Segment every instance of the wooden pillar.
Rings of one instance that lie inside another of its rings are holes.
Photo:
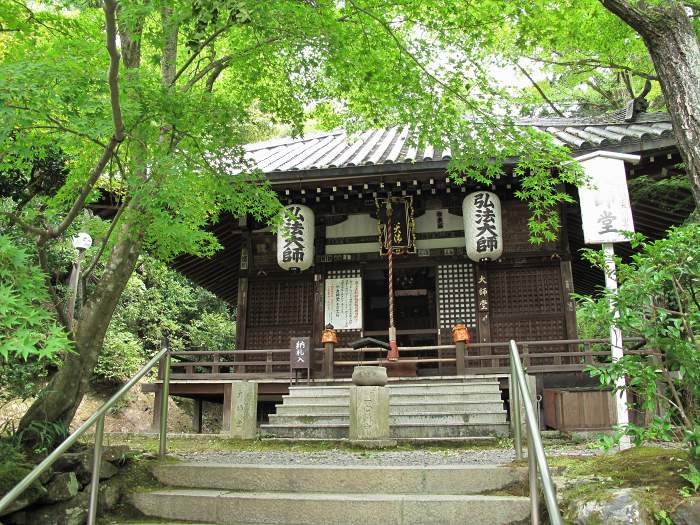
[[[193,421],[193,432],[198,434],[202,432],[203,410],[203,402],[201,398],[195,398],[193,401],[193,413],[192,417]]]
[[[224,388],[223,397],[222,427],[221,432],[230,432],[231,426],[231,403],[232,387],[232,383],[224,383],[223,388]]]
[[[237,317],[236,326],[236,349],[246,349],[246,332],[247,314],[248,292],[248,277],[240,277],[238,285]]]
[[[315,360],[315,354],[313,349],[318,347],[324,328],[324,279],[321,273],[314,274],[314,285],[313,310],[311,339],[312,343],[311,356],[311,373],[317,372],[314,370]],[[324,376],[325,366],[325,356],[324,359],[322,374]]]
[[[466,375],[465,361],[465,357],[466,343],[463,341],[458,341],[455,343],[456,361],[456,371],[457,375]]]
[[[160,429],[160,417],[161,413],[162,393],[162,384],[158,383],[155,386],[156,390],[155,390],[153,410],[153,415],[150,430],[151,432],[158,433]]]
[[[253,245],[251,231],[251,225],[248,220],[248,216],[244,216],[239,219],[239,226],[242,231],[242,242],[239,266],[239,273],[237,307],[236,336],[236,349],[245,349],[247,344],[246,338],[248,295],[248,276],[253,272]]]
[[[563,302],[565,315],[566,331],[566,335],[567,339],[578,339],[576,320],[576,308],[575,301],[570,297],[574,290],[571,261],[563,259],[560,263],[563,295]]]
[[[324,377],[328,379],[332,379],[334,372],[334,351],[335,343],[325,343],[324,346],[323,361]]]

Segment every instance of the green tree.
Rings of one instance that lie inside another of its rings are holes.
[[[452,150],[451,173],[457,182],[468,177],[487,184],[503,172],[503,160],[516,154],[521,159],[514,173],[522,180],[517,196],[528,201],[532,214],[530,225],[534,242],[555,237],[558,226],[558,203],[570,199],[561,187],[580,178],[565,149],[554,146],[549,136],[515,126],[511,116],[519,113],[508,93],[488,73],[494,56],[525,49],[536,52],[575,39],[605,59],[607,49],[615,46],[614,59],[626,47],[642,57],[642,46],[649,51],[666,104],[672,115],[696,200],[700,200],[698,121],[698,37],[683,4],[676,1],[632,2],[607,0],[575,2],[404,0],[388,3],[376,0],[318,1],[288,0],[205,0],[195,3],[175,1],[105,0],[96,7],[69,3],[67,8],[13,0],[0,0],[0,171],[26,181],[26,190],[3,203],[0,213],[15,226],[34,238],[44,274],[53,275],[47,254],[51,245],[64,241],[84,207],[110,195],[116,200],[112,224],[97,237],[86,276],[90,277],[99,262],[104,268],[97,280],[85,279],[85,300],[74,324],[63,317],[59,292],[52,291],[57,313],[76,347],[21,425],[40,419],[69,421],[88,383],[116,304],[142,252],[164,260],[184,252],[207,256],[220,247],[205,227],[226,212],[238,217],[248,212],[260,220],[276,216],[280,205],[260,175],[247,168],[243,146],[261,113],[275,124],[283,124],[300,133],[311,106],[315,118],[328,125],[342,124],[351,129],[387,124],[420,124],[420,139]],[[53,152],[65,158],[65,181],[55,187],[42,183],[46,172],[39,164]]]
[[[220,246],[205,227],[225,212],[238,216],[248,213],[259,219],[277,216],[279,201],[258,174],[247,169],[242,147],[259,113],[298,132],[303,128],[306,109],[313,103],[327,120],[339,119],[352,126],[421,122],[424,136],[438,145],[451,146],[455,156],[455,174],[489,180],[501,173],[500,160],[518,151],[526,154],[517,172],[525,178],[521,196],[533,204],[533,238],[552,238],[558,225],[557,202],[568,197],[557,189],[562,181],[575,181],[575,169],[549,174],[566,156],[566,151],[555,147],[548,137],[515,128],[509,118],[493,118],[498,91],[489,87],[486,74],[468,60],[454,60],[436,72],[427,68],[452,52],[453,42],[438,39],[440,27],[431,27],[435,15],[420,3],[397,4],[278,1],[141,2],[134,0],[106,0],[97,8],[74,5],[71,11],[9,0],[0,0],[3,23],[0,50],[0,149],[0,171],[19,174],[28,185],[22,197],[4,201],[2,215],[35,240],[39,260],[47,276],[53,274],[48,255],[51,246],[64,241],[84,207],[101,199],[106,191],[118,200],[110,227],[97,235],[86,270],[84,302],[74,323],[64,318],[59,291],[48,281],[58,314],[76,348],[20,424],[25,427],[35,420],[69,421],[86,389],[116,305],[142,252],[164,260],[184,252],[207,256]],[[66,181],[47,195],[40,191],[38,162],[56,151],[66,158]],[[450,2],[436,5],[440,15],[459,16],[460,10]],[[98,262],[105,268],[94,280]],[[477,118],[463,119],[466,110]]]

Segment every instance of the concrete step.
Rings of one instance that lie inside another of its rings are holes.
[[[527,498],[506,496],[455,495],[362,494],[251,492],[247,493],[233,492],[211,489],[173,489],[139,493],[132,496],[135,506],[146,515],[166,519],[179,519],[229,524],[248,522],[259,524],[296,525],[364,525],[371,524],[394,525],[445,525],[449,524],[474,525],[488,523],[492,525],[511,524],[527,520],[529,513],[529,502]]]
[[[452,423],[454,424],[434,425],[408,424],[394,425],[390,427],[392,437],[409,439],[459,437],[498,435],[507,435],[509,431],[509,425],[505,423]],[[349,424],[328,424],[315,423],[311,424],[266,424],[260,425],[260,431],[264,434],[270,434],[276,437],[282,437],[302,439],[340,439],[348,437],[349,429]]]
[[[466,402],[470,401],[487,402],[494,402],[500,399],[500,393],[488,392],[474,392],[472,393],[448,394],[410,394],[390,395],[390,403],[431,403]],[[324,395],[314,396],[310,394],[307,396],[301,396],[297,395],[283,396],[283,403],[286,405],[309,404],[324,405],[340,405],[349,403],[349,395]]]
[[[216,464],[193,463],[181,463],[156,466],[153,473],[162,484],[175,487],[204,488],[237,491],[268,492],[312,492],[358,494],[398,493],[403,494],[477,494],[501,489],[527,479],[527,469],[523,467],[514,467],[495,465],[388,466],[290,465]]]
[[[483,381],[479,382],[428,385],[423,384],[407,385],[389,385],[390,395],[423,394],[456,394],[476,392],[487,392],[500,393],[500,387],[497,381]],[[329,396],[344,396],[349,395],[350,385],[346,386],[302,386],[289,388],[289,395],[294,397]]]
[[[506,413],[502,411],[495,413],[459,413],[431,412],[394,414],[390,415],[390,425],[409,424],[427,424],[438,425],[455,423],[506,423]],[[349,412],[341,413],[302,415],[270,414],[269,419],[269,424],[300,424],[311,423],[334,424],[349,424]]]
[[[488,412],[493,413],[504,412],[502,401],[493,402],[473,401],[442,403],[404,403],[399,400],[390,405],[390,413],[394,415],[428,413],[450,413],[471,414]],[[334,414],[349,415],[349,403],[333,405],[299,404],[292,405],[284,404],[276,405],[276,415],[294,416]]]
[[[450,423],[438,425],[428,424],[408,424],[394,425],[390,428],[392,437],[401,439],[442,438],[477,436],[487,436],[491,435],[500,436],[505,436],[509,434],[510,429],[508,423],[483,423],[475,422],[473,423]]]

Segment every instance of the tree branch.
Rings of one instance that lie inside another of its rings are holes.
[[[232,23],[228,23],[208,37],[192,54],[183,65],[179,69],[175,74],[173,79],[171,85],[175,83],[186,70],[205,48],[210,44],[219,36],[234,25]]]
[[[590,59],[573,60],[569,61],[565,60],[564,61],[547,59],[538,57],[527,57],[528,59],[552,65],[571,67],[587,67],[599,69],[610,69],[622,71],[626,71],[636,76],[650,80],[657,81],[659,80],[658,76],[638,70],[628,66],[609,62],[603,62],[598,60]]]
[[[110,238],[124,210],[128,205],[128,201],[124,201],[120,206],[117,212],[113,218],[109,228],[101,243],[100,247],[97,254],[92,259],[82,274],[83,287],[85,288],[85,284],[88,278],[94,270],[103,254]]]
[[[540,86],[522,66],[518,63],[515,63],[516,67],[523,73],[540,95],[544,100],[552,109],[559,117],[566,117],[554,104],[547,96]]]
[[[116,41],[117,28],[116,27],[116,0],[104,0],[104,7],[106,26],[106,42],[107,48],[110,58],[110,62],[108,74],[108,80],[110,92],[110,98],[114,128],[114,137],[117,142],[122,142],[124,138],[124,126],[121,111],[118,79],[119,69],[119,65],[121,57],[118,51]]]

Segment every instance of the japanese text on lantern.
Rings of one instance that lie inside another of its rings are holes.
[[[496,227],[496,217],[494,209],[494,203],[492,202],[488,193],[477,193],[474,195],[475,215],[475,221],[478,226],[476,230],[477,245],[477,251],[481,253],[498,249],[498,235]]]
[[[302,262],[304,259],[304,253],[305,247],[303,242],[304,226],[304,217],[299,206],[295,206],[287,209],[289,215],[285,216],[285,224],[286,230],[284,239],[285,243],[283,248],[282,257],[283,262]]]

